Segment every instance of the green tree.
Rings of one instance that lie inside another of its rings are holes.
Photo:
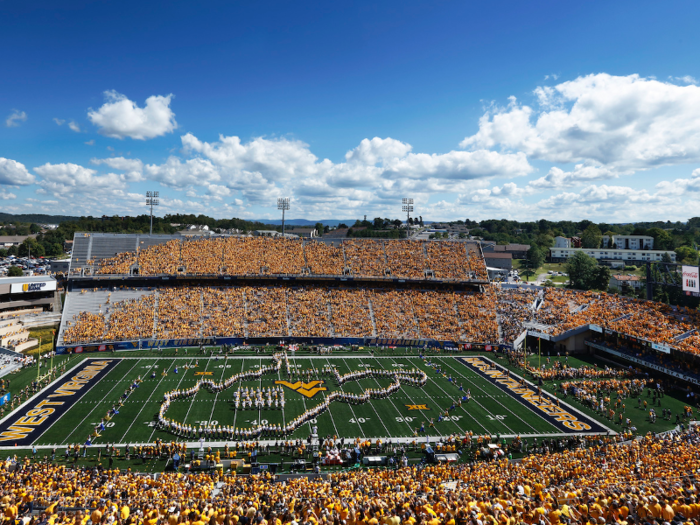
[[[533,270],[535,270],[541,266],[545,260],[545,256],[542,250],[536,244],[531,246],[527,253],[527,266]]]
[[[7,276],[10,277],[19,277],[23,276],[23,272],[21,268],[18,266],[12,266],[8,269]]]
[[[315,228],[318,236],[322,236],[324,231],[324,227],[322,223],[318,222],[315,224]]]
[[[590,282],[588,284],[588,289],[592,289],[604,291],[608,289],[610,281],[611,273],[610,268],[606,266],[600,265],[593,269],[595,270],[592,273]]]
[[[698,251],[693,249],[689,246],[680,246],[675,250],[678,261],[688,265],[696,265],[698,262]]]
[[[595,249],[600,248],[602,240],[602,234],[599,228],[595,224],[591,224],[583,231],[581,239],[583,248],[591,248]]]
[[[566,268],[570,283],[571,288],[587,290],[590,286],[597,264],[595,259],[587,255],[581,251],[577,251],[573,257],[569,258],[566,264]]]
[[[44,256],[45,252],[43,246],[39,244],[37,240],[31,237],[26,238],[18,249],[18,253],[21,257],[25,256],[30,255],[34,257],[39,257]]]
[[[537,235],[535,241],[536,245],[537,245],[544,250],[551,248],[554,245],[555,241],[553,236],[545,233],[541,233]]]
[[[672,250],[674,244],[672,235],[668,232],[660,228],[651,228],[646,231],[646,235],[652,236],[654,239],[654,250]]]

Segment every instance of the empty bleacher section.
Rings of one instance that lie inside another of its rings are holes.
[[[93,275],[136,275],[143,276],[176,275],[199,276],[341,276],[354,278],[418,280],[435,279],[443,281],[488,282],[485,264],[478,244],[471,242],[439,242],[383,240],[345,240],[341,243],[329,244],[314,240],[255,237],[218,237],[191,239],[178,236],[156,236],[76,233],[74,239],[74,246],[70,277]]]
[[[23,324],[16,319],[8,319],[6,320],[0,320],[0,346],[16,352],[21,352],[37,345],[38,340],[30,338],[29,332]]]

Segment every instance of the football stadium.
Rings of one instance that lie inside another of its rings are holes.
[[[264,1],[29,2],[1,0],[0,180],[0,525],[700,525],[700,317],[700,2]]]
[[[490,283],[480,243],[354,240],[331,241],[244,237],[185,238],[178,236],[76,233],[55,353],[21,359],[21,368],[3,377],[4,405],[0,407],[0,453],[8,454],[4,469],[31,476],[33,489],[21,493],[21,477],[10,475],[16,486],[3,500],[9,509],[28,504],[49,516],[100,521],[104,515],[130,522],[130,516],[222,523],[245,519],[317,522],[425,519],[488,518],[506,523],[516,510],[526,522],[544,512],[563,521],[598,518],[617,511],[693,513],[692,478],[677,475],[672,464],[682,457],[695,472],[694,387],[700,380],[695,364],[700,346],[695,311],[604,293]],[[656,484],[636,490],[646,479]],[[291,501],[285,487],[295,488]]]
[[[155,442],[181,442],[197,450],[250,442],[279,447],[281,442],[304,442],[326,460],[320,448],[327,440],[353,443],[356,439],[414,446],[487,436],[512,441],[624,435],[645,426],[657,416],[645,401],[643,422],[628,419],[624,399],[657,389],[657,381],[648,375],[650,367],[672,366],[696,357],[699,338],[693,313],[621,296],[552,288],[505,286],[490,283],[479,243],[352,240],[339,243],[248,237],[227,237],[192,240],[182,237],[76,233],[55,357],[42,368],[26,366],[27,393],[11,401],[13,410],[0,421],[0,442],[5,447],[54,447],[149,446]],[[671,377],[696,385],[689,368]],[[357,461],[357,452],[348,448],[340,464]]]

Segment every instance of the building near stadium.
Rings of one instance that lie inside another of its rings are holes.
[[[672,262],[676,262],[676,256],[675,251],[669,250],[625,249],[607,248],[578,248],[554,247],[550,249],[550,258],[551,262],[565,262],[579,252],[582,252],[594,258],[604,264],[614,267],[616,262],[619,265],[628,263],[633,264],[651,262],[661,262],[665,254],[669,256]]]
[[[22,277],[8,277],[0,278],[0,316],[4,314],[7,316],[48,311],[59,313],[61,303],[57,289],[57,280],[51,276],[24,276]]]

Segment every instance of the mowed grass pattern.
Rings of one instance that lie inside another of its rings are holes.
[[[314,422],[307,423],[295,431],[291,439],[306,438],[316,424],[320,436],[387,438],[410,437],[424,423],[427,436],[441,436],[472,431],[476,434],[547,434],[559,432],[554,426],[452,357],[431,357],[432,362],[439,364],[443,373],[453,378],[452,383],[417,357],[375,357],[369,356],[336,357],[290,358],[290,363],[300,371],[314,367],[320,371],[327,364],[334,364],[341,374],[368,368],[391,370],[420,368],[428,372],[428,382],[422,389],[406,385],[388,398],[357,405],[336,402]],[[156,417],[165,392],[177,389],[187,389],[204,377],[219,381],[242,371],[255,370],[271,361],[269,356],[255,357],[213,358],[124,358],[104,379],[93,385],[87,394],[36,440],[37,445],[83,443],[108,411],[139,376],[144,380],[112,420],[96,443],[147,443],[159,438],[167,441],[183,439],[155,428]],[[195,426],[210,424],[246,428],[263,421],[282,425],[323,401],[326,395],[338,388],[330,377],[319,375],[327,389],[309,398],[285,387],[286,409],[234,409],[233,394],[237,388],[273,387],[278,380],[306,381],[300,377],[288,378],[284,369],[277,374],[264,375],[258,380],[240,382],[217,394],[203,388],[193,397],[172,402],[166,417]],[[391,381],[383,378],[366,378],[347,382],[340,388],[346,392],[359,394],[366,388],[385,388]],[[438,415],[445,412],[460,395],[459,384],[466,390],[471,389],[472,400],[450,411],[447,419],[438,422]],[[416,405],[424,405],[428,410],[409,409]],[[433,428],[428,423],[432,418],[436,422]]]

